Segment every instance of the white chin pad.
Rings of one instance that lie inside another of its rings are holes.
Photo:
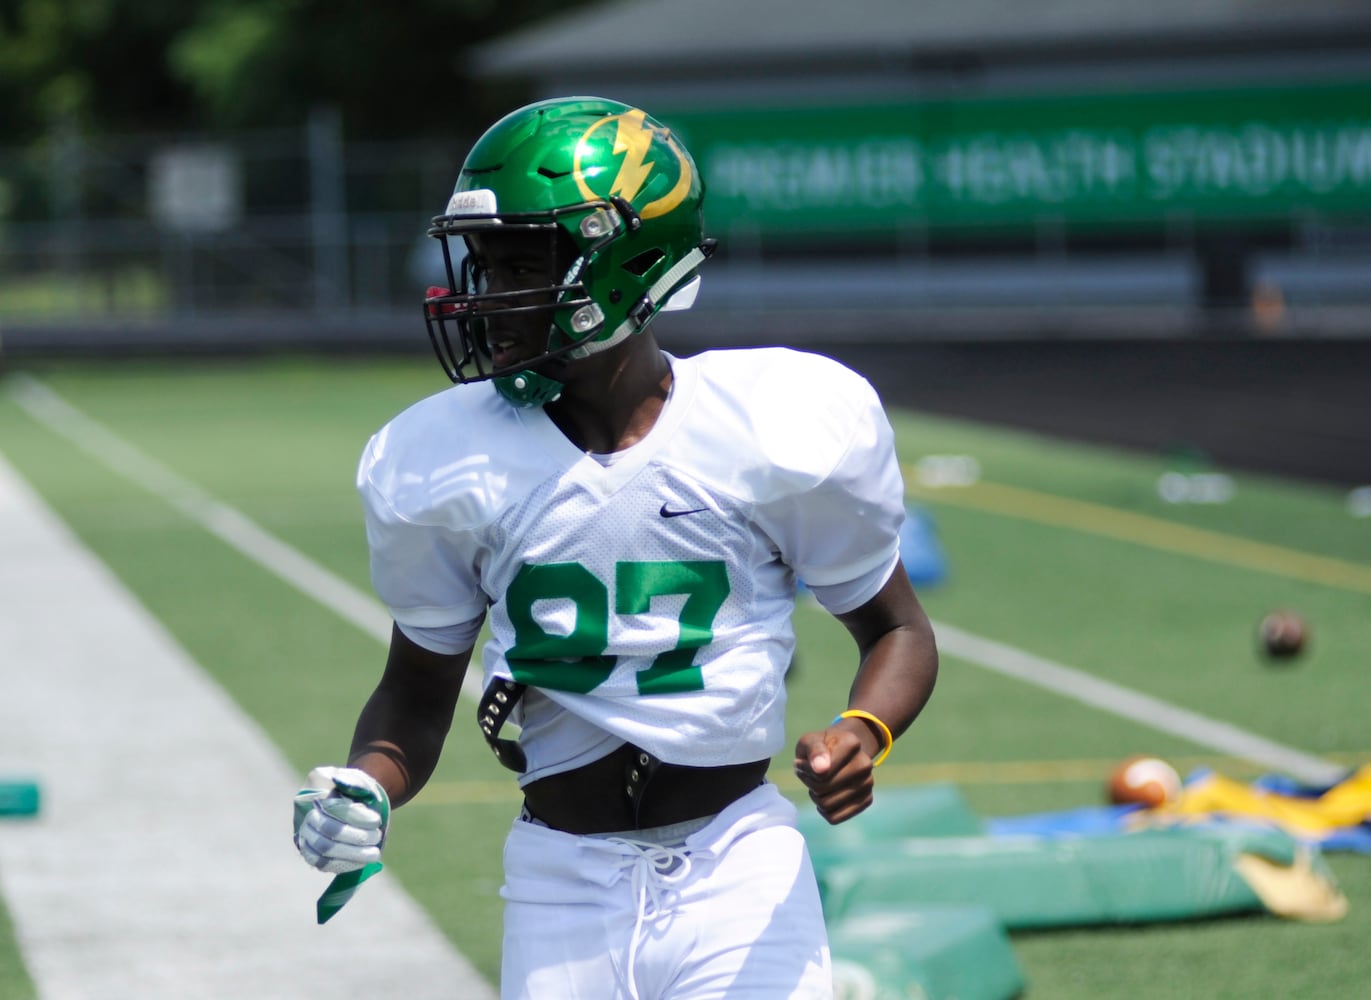
[[[664,312],[689,310],[693,305],[697,297],[702,276],[697,275],[671,295],[658,311]]]

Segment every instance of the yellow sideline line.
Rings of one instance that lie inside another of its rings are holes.
[[[1103,783],[1119,759],[1026,760],[1008,761],[886,764],[878,775],[882,783],[892,786],[945,782],[968,785],[1013,785],[1076,782]],[[517,802],[521,796],[511,775],[511,780],[431,781],[414,801],[415,805],[440,806]],[[1231,777],[1254,777],[1269,770],[1242,759],[1232,757],[1188,755],[1164,758],[1183,775],[1198,767],[1210,767]],[[769,776],[784,793],[797,794],[803,789],[797,778],[778,766]],[[1335,752],[1322,755],[1353,768],[1371,760],[1371,752]]]
[[[1224,564],[1353,591],[1371,593],[1371,567],[1231,536],[1089,502],[1055,496],[1019,487],[983,481],[967,486],[953,486],[934,489],[909,486],[906,492],[913,497],[1079,531]],[[907,483],[915,479],[914,470],[905,467]]]

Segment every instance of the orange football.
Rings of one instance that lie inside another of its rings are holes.
[[[1267,655],[1273,658],[1289,658],[1297,656],[1303,649],[1307,638],[1308,629],[1304,620],[1299,614],[1288,610],[1277,610],[1269,613],[1262,618],[1259,624],[1259,635],[1262,647]]]
[[[1182,782],[1177,770],[1160,758],[1138,755],[1134,755],[1120,762],[1110,774],[1107,791],[1110,802],[1117,804],[1136,804],[1154,808],[1176,802],[1181,794]]]

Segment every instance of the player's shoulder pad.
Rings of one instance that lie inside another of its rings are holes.
[[[700,355],[702,391],[707,408],[706,434],[715,438],[711,452],[729,463],[729,478],[750,480],[755,499],[762,500],[784,493],[806,489],[823,480],[854,447],[868,447],[880,441],[888,425],[878,394],[862,375],[829,357],[787,347],[714,350]]]
[[[498,396],[490,382],[454,386],[417,402],[393,418],[370,439],[360,459],[357,472],[357,487],[373,516],[458,529],[477,527],[493,518],[510,492],[525,481],[531,449],[520,439],[524,429],[514,408]]]

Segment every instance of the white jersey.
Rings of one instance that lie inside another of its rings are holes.
[[[499,676],[530,685],[514,719],[529,763],[521,784],[590,762],[627,741],[670,763],[712,767],[769,758],[784,746],[785,676],[795,644],[791,621],[798,580],[804,581],[832,613],[844,613],[874,597],[897,563],[904,491],[891,430],[874,389],[856,373],[821,355],[769,348],[715,351],[670,361],[674,376],[669,398],[651,431],[631,448],[599,460],[574,447],[541,408],[514,408],[486,382],[454,387],[413,405],[372,437],[359,465],[374,588],[401,628],[440,629],[489,615],[491,638],[484,651],[485,683]]]

